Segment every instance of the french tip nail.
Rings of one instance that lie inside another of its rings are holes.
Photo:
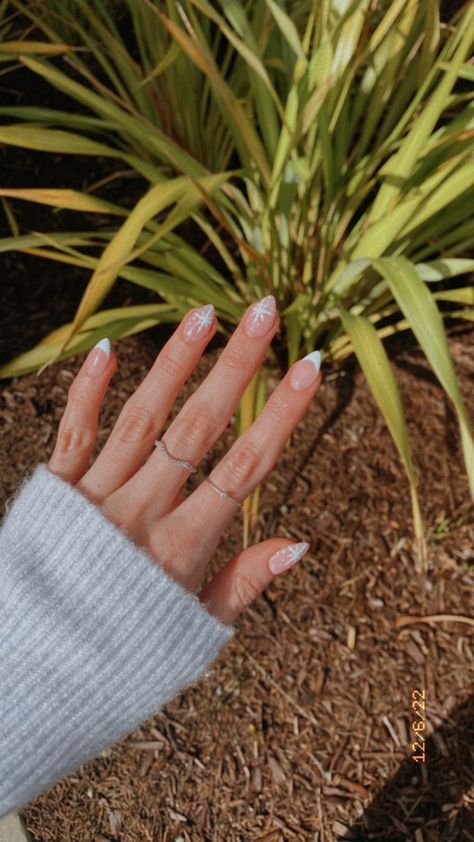
[[[105,337],[105,338],[101,339],[94,347],[94,349],[99,348],[103,350],[109,358],[111,351],[111,344],[109,339]]]
[[[306,355],[303,359],[308,360],[310,360],[315,366],[318,372],[320,370],[321,364],[321,355],[319,350],[316,350]]]

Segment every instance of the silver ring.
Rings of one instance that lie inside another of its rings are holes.
[[[160,450],[167,460],[181,467],[185,468],[192,473],[197,472],[197,468],[191,465],[191,463],[185,460],[176,459],[169,454],[164,443],[160,440],[156,440],[154,443]],[[220,498],[237,504],[242,505],[243,501],[234,497],[223,490],[207,477],[205,479],[214,489],[218,493]]]
[[[239,504],[237,505],[241,505],[244,501],[233,497],[219,487],[208,477],[205,477],[206,481],[215,489],[221,498]]]
[[[160,440],[156,440],[154,443],[160,450],[165,457],[169,461],[181,467],[185,468],[192,473],[197,472],[197,468],[193,467],[190,462],[184,460],[176,459],[169,454],[164,443]]]

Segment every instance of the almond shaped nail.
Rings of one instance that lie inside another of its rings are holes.
[[[313,351],[305,356],[295,364],[292,370],[290,378],[290,385],[296,392],[307,388],[315,382],[320,369],[321,359],[320,351]]]
[[[255,303],[246,314],[244,326],[245,333],[250,337],[262,337],[266,335],[274,324],[276,313],[276,301],[274,295],[268,295]]]
[[[103,338],[91,349],[86,359],[86,368],[87,374],[91,377],[98,377],[105,372],[110,358],[111,350],[111,344],[109,338]]]
[[[210,330],[213,322],[214,312],[214,306],[211,304],[207,304],[189,314],[185,320],[183,335],[186,341],[192,343],[200,341]]]
[[[301,542],[288,545],[275,553],[269,560],[268,565],[271,572],[276,575],[291,567],[305,555],[310,545],[306,542]]]

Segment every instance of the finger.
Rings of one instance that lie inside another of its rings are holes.
[[[171,511],[177,508],[186,498],[186,497],[179,492],[178,492],[175,497],[171,504],[170,508],[170,512]]]
[[[275,576],[297,563],[308,551],[310,544],[306,542],[292,543],[282,538],[275,538],[250,547],[235,555],[199,593],[199,598],[206,606],[208,611],[226,624],[230,624],[256,599]]]
[[[319,352],[314,352],[292,366],[270,397],[261,413],[247,431],[236,440],[228,452],[212,471],[208,479],[236,500],[244,500],[266,477],[277,463],[292,432],[306,413],[321,382],[319,367]],[[152,542],[160,551],[160,563],[173,568],[174,574],[191,588],[199,581],[220,540],[222,534],[241,506],[228,499],[222,499],[211,483],[204,481],[186,499],[179,507],[159,520],[150,531]],[[173,544],[172,558],[166,557],[166,546],[170,540]]]
[[[316,351],[295,363],[290,369],[269,398],[261,413],[245,433],[236,440],[229,451],[210,474],[210,479],[234,498],[245,499],[275,466],[291,434],[307,412],[311,402],[321,383],[320,360],[320,353]],[[206,487],[200,486],[195,493],[199,494],[201,488],[208,497],[209,483]]]
[[[55,446],[48,465],[49,470],[69,482],[76,483],[83,475],[87,468],[97,437],[99,411],[106,389],[116,369],[116,357],[111,348],[109,339],[101,339],[89,353],[69,389],[66,408],[59,425]]]
[[[170,425],[162,439],[170,455],[188,462],[196,466],[217,440],[228,424],[242,395],[265,356],[268,346],[278,327],[278,318],[274,296],[269,296],[249,307],[210,373],[189,399]],[[113,503],[117,508],[120,517],[123,511],[139,511],[150,527],[162,516],[170,511],[170,502],[189,477],[188,468],[171,463],[157,447],[142,467],[114,496]]]
[[[154,441],[161,431],[180,390],[196,366],[206,346],[216,331],[216,321],[212,304],[190,310],[160,352],[152,367],[137,389],[124,405],[109,437],[94,463],[81,480],[80,490],[87,494],[94,494],[95,499],[102,500],[124,484],[140,467],[148,457]]]

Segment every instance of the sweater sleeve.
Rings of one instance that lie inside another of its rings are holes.
[[[0,526],[0,817],[22,806],[115,741],[129,733],[206,672],[224,644],[233,637],[235,630],[210,614],[197,596],[181,586],[74,486],[53,474],[42,462],[23,481]]]

